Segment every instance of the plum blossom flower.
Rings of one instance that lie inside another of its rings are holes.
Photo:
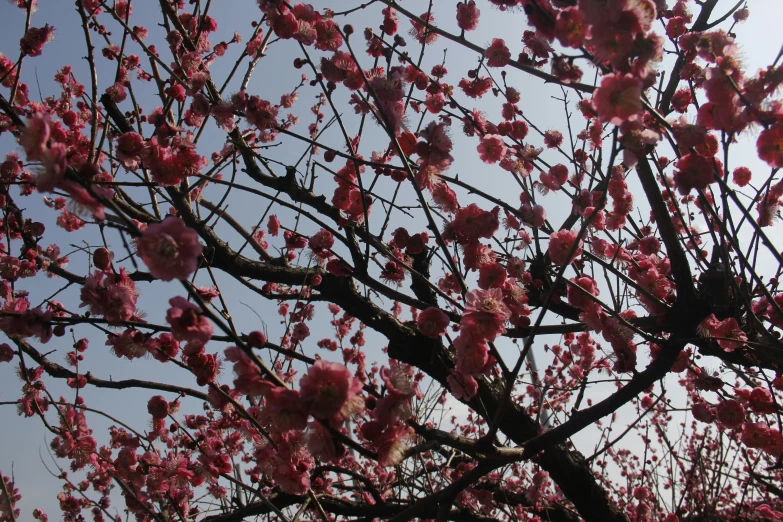
[[[399,364],[392,360],[389,367],[383,366],[379,373],[386,388],[387,397],[392,396],[398,399],[410,399],[416,392],[415,384],[412,381],[411,377],[413,369],[410,365],[403,364]]]
[[[53,40],[55,28],[46,24],[44,27],[40,28],[33,27],[29,28],[20,41],[20,48],[23,53],[31,57],[41,56],[44,45],[49,41]]]
[[[603,77],[600,87],[596,91],[593,97],[593,104],[600,120],[604,122],[609,122],[614,125],[619,125],[627,121],[635,121],[642,109],[641,99],[642,87],[642,81],[630,75],[614,74],[608,74]]]
[[[379,465],[386,467],[395,465],[402,461],[409,440],[413,438],[414,434],[413,430],[407,426],[403,425],[398,425],[385,429],[373,442],[378,451],[378,461]]]
[[[308,415],[306,406],[297,391],[278,386],[272,388],[265,393],[264,414],[275,427],[281,431],[296,430],[303,430],[307,425],[307,421]]]
[[[577,48],[581,46],[585,38],[587,31],[587,25],[584,20],[583,16],[577,7],[569,7],[558,12],[557,19],[555,25],[555,35],[563,46]]]
[[[311,455],[324,462],[328,462],[336,458],[338,455],[333,439],[327,428],[317,421],[311,421],[307,426],[306,436],[307,448]]]
[[[752,173],[750,169],[743,166],[735,168],[732,174],[732,181],[736,184],[741,187],[747,186],[751,182]]]
[[[728,352],[733,351],[744,346],[748,340],[746,335],[740,328],[736,318],[732,317],[727,318],[721,321],[716,318],[714,314],[711,314],[700,323],[699,329],[711,337],[715,337],[719,346]]]
[[[466,297],[466,307],[460,325],[460,337],[466,341],[477,342],[491,341],[501,334],[505,332],[505,323],[512,316],[511,312],[504,302],[502,288],[491,288],[487,290],[477,289],[468,293]]]
[[[503,302],[503,294],[501,288],[491,288],[487,290],[477,289],[473,290],[466,295],[466,302],[464,315],[467,316],[473,314],[491,314],[499,320],[506,321],[510,317],[511,313]]]
[[[353,378],[349,370],[342,364],[322,360],[317,360],[300,382],[300,394],[310,413],[318,419],[327,419],[339,413],[343,418],[360,408],[361,400],[358,394],[362,388],[362,384],[357,379]]]
[[[109,323],[121,323],[129,320],[136,314],[136,303],[138,296],[134,283],[121,267],[119,274],[107,273],[97,270],[87,278],[80,294],[81,300],[81,307],[89,307],[90,312],[96,315],[103,315]]]
[[[164,419],[169,413],[169,404],[163,396],[157,395],[150,398],[148,402],[147,409],[151,416],[156,419]]]
[[[463,334],[454,339],[454,346],[456,353],[456,368],[462,375],[469,376],[480,375],[487,367],[489,360],[489,347],[484,341],[473,341]]]
[[[708,424],[712,424],[716,418],[716,414],[714,408],[705,402],[701,401],[696,403],[692,406],[691,411],[695,419],[701,422]]]
[[[435,26],[435,18],[433,14],[429,12],[425,12],[418,17],[423,21],[429,25],[426,26],[412,19],[410,20],[412,27],[408,33],[421,44],[426,44],[428,45],[433,43],[437,40],[439,36],[436,32],[429,30],[427,26]]]
[[[486,58],[488,67],[505,67],[510,62],[511,54],[503,39],[494,38],[490,46],[485,50],[484,57]]]
[[[692,153],[684,156],[675,163],[674,182],[675,186],[682,195],[686,195],[693,189],[702,190],[716,181],[715,175],[716,169],[716,163],[718,173],[722,170],[721,164],[716,158],[710,158],[697,154]]]
[[[485,211],[473,203],[457,210],[454,221],[447,224],[444,234],[448,239],[454,239],[461,245],[465,245],[476,241],[480,238],[490,239],[499,227],[499,207],[495,207],[492,211]]]
[[[479,268],[479,277],[478,284],[481,289],[487,290],[491,288],[501,288],[505,282],[507,277],[506,269],[498,263],[493,262],[491,263],[486,263]]]
[[[264,396],[274,385],[262,376],[260,367],[241,349],[235,346],[231,346],[224,351],[226,360],[234,363],[233,369],[236,374],[236,378],[234,381],[234,386],[237,391],[243,394],[251,396]]]
[[[768,163],[773,168],[778,168],[783,167],[783,121],[780,121],[761,132],[757,140],[757,151],[760,158]]]
[[[49,117],[45,114],[37,112],[31,116],[26,125],[20,139],[20,144],[24,150],[28,160],[33,161],[42,161],[47,147],[47,143],[51,134]]]
[[[457,399],[466,401],[476,396],[478,392],[478,382],[472,376],[465,376],[458,372],[452,370],[447,379],[451,392]]]
[[[482,161],[489,164],[496,163],[502,159],[506,155],[507,148],[501,136],[496,134],[489,134],[482,137],[480,143],[477,148]]]
[[[334,244],[334,238],[332,233],[324,229],[321,229],[309,239],[308,244],[309,248],[317,255],[320,257],[327,258],[331,256],[330,250]]]
[[[436,307],[429,307],[419,313],[417,319],[417,325],[420,331],[426,336],[432,338],[437,338],[445,334],[450,321],[449,317],[441,310]]]
[[[192,229],[186,226],[180,218],[168,217],[161,222],[149,225],[141,237],[137,238],[136,243],[139,254],[153,276],[164,281],[170,281],[174,279],[186,280],[197,269],[199,257],[202,251],[202,247],[198,240],[198,234]]]
[[[208,318],[204,316],[200,307],[180,296],[175,296],[169,300],[171,307],[167,312],[166,318],[171,327],[171,332],[174,338],[179,341],[194,341],[205,345],[211,338],[214,330],[212,325]]]
[[[738,401],[731,399],[720,402],[717,407],[716,410],[718,422],[726,428],[731,429],[741,426],[745,420],[746,415],[744,408]]]
[[[775,456],[779,455],[783,446],[783,441],[781,438],[781,433],[776,429],[768,427],[764,422],[748,422],[744,424],[740,439],[742,443],[751,448],[757,448],[762,450]]]
[[[460,2],[457,6],[457,12],[456,17],[459,28],[465,31],[475,30],[477,28],[479,21],[480,11],[476,5],[475,0],[469,0],[465,2]]]
[[[10,362],[14,358],[15,352],[8,343],[0,344],[0,362]]]
[[[568,256],[576,241],[578,233],[572,230],[564,229],[551,234],[548,251],[550,257],[553,263],[560,265],[570,264],[576,256],[582,255],[582,240],[580,239],[578,245],[569,259]]]
[[[117,142],[116,155],[118,160],[126,169],[131,170],[138,168],[141,160],[141,154],[144,148],[144,140],[142,136],[135,132],[127,132],[118,138]]]
[[[547,130],[544,134],[544,141],[547,148],[554,148],[559,147],[562,143],[564,138],[561,132],[556,130]]]

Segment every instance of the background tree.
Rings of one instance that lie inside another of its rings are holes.
[[[253,2],[79,0],[67,10],[43,0],[16,0],[4,8],[6,28],[23,36],[0,57],[0,131],[7,154],[0,168],[2,232],[0,329],[10,342],[0,345],[4,388],[14,383],[15,434],[41,424],[48,434],[45,464],[61,485],[52,518],[143,521],[344,520],[783,520],[780,399],[783,382],[781,243],[775,229],[783,191],[783,106],[775,97],[783,80],[782,52],[762,71],[747,68],[733,30],[750,15],[744,1],[587,0],[347,1],[314,6],[275,0]],[[30,461],[10,472],[5,451],[0,484],[0,520],[47,520],[42,509],[22,508],[21,476],[40,476],[42,466]],[[85,60],[35,67],[62,42]]]

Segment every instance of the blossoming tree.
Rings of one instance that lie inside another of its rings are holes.
[[[253,18],[234,26],[225,2],[206,0],[77,0],[61,23],[43,24],[49,1],[12,0],[3,18],[22,38],[0,58],[0,131],[6,155],[0,167],[1,248],[0,376],[21,392],[3,405],[18,408],[18,422],[47,430],[61,514],[25,507],[19,477],[41,473],[34,462],[9,470],[11,456],[0,453],[0,521],[39,519],[174,521],[307,520],[572,521],[783,520],[781,405],[783,385],[783,294],[779,288],[783,244],[775,224],[783,194],[783,105],[774,97],[783,82],[781,55],[761,71],[745,67],[733,30],[750,16],[744,0],[363,0],[313,5],[277,0],[244,1]],[[85,59],[50,70],[34,67],[61,39],[76,40]],[[99,393],[141,402],[145,418],[95,406]],[[508,38],[475,38],[488,15],[504,21]],[[563,116],[537,122],[534,105],[554,96]],[[37,77],[54,85],[35,96]]]

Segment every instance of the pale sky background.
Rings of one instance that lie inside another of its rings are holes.
[[[41,460],[54,469],[46,448],[52,437],[37,418],[25,419],[17,416],[13,406],[0,407],[0,470],[8,476],[13,471],[22,495],[20,520],[29,520],[32,508],[42,507],[53,521],[61,518],[55,497],[61,484],[47,473]],[[23,80],[30,86],[31,99],[43,97],[60,95],[52,77],[63,65],[72,64],[76,78],[89,87],[83,35],[73,1],[39,0],[39,11],[33,15],[32,25],[38,27],[48,23],[56,27],[55,40],[47,45],[42,56],[24,61]],[[735,29],[748,74],[773,61],[781,45],[779,22],[783,7],[779,0],[750,0],[750,19]],[[170,364],[164,365],[153,360],[127,362],[111,355],[100,337],[84,326],[75,329],[76,338],[89,337],[92,342],[81,371],[91,370],[98,377],[118,379],[135,377],[196,386],[190,375]],[[465,138],[457,121],[452,131],[455,161],[448,173],[476,183],[479,188],[515,204],[520,190],[501,167],[482,164],[475,151],[476,140]],[[275,103],[296,85],[301,72],[313,76],[307,68],[297,71],[290,65],[293,59],[301,56],[297,43],[290,41],[273,44],[254,74],[247,90]],[[566,128],[562,102],[551,98],[563,96],[560,90],[509,68],[507,82],[522,93],[521,109],[541,130]],[[284,332],[274,303],[261,300],[237,284],[218,276],[238,329],[244,333],[260,327],[257,312],[274,341]],[[128,390],[121,392],[88,388],[81,391],[90,407],[107,411],[133,427],[142,429],[149,423],[146,401],[155,392]],[[514,57],[523,49],[524,14],[509,15],[492,9],[486,2],[479,2],[483,16],[478,30],[467,34],[470,41],[485,46],[494,38],[504,38]],[[252,32],[251,21],[262,18],[254,0],[212,0],[212,13],[220,26],[211,41],[229,40],[237,30],[246,42]],[[75,250],[68,245],[96,245],[91,227],[69,235],[53,225],[57,214],[43,205],[39,193],[16,202],[48,226],[44,246],[56,241],[64,252]],[[442,38],[427,49],[423,70],[441,62],[447,48],[446,66],[450,73],[444,81],[456,85],[467,69],[475,67],[477,55]],[[163,324],[169,296],[184,294],[180,284],[173,283],[140,284],[139,308],[148,312],[150,322]],[[24,25],[24,12],[6,1],[0,4],[0,50],[15,60]],[[172,61],[159,26],[160,12],[157,0],[134,0],[131,25],[144,25],[151,31],[147,43],[155,43],[165,61]],[[268,203],[234,191],[228,200],[230,212],[249,228],[264,212]],[[378,26],[381,20],[379,4],[347,17],[358,31],[351,43],[368,68],[372,62],[365,54],[361,28]],[[61,287],[62,281],[40,277],[19,282],[17,288],[29,289],[34,306]],[[292,112],[302,118],[294,130],[306,135],[317,90],[306,84]],[[768,172],[755,157],[753,135],[733,147],[731,168],[742,165]],[[21,383],[15,374],[15,365],[0,365],[0,402],[18,399]],[[323,353],[314,346],[318,339],[330,335],[328,312],[321,306],[311,327],[312,336],[304,343],[308,354]],[[295,140],[287,139],[268,155],[286,164],[295,163],[306,149]],[[437,25],[456,32],[454,0],[436,0],[434,9]],[[489,95],[478,101],[469,100],[459,90],[457,97],[468,108],[477,107],[487,112],[491,121],[499,121],[500,102]],[[211,121],[199,145],[204,156],[221,148],[226,135]],[[113,83],[116,64],[99,56],[102,43],[93,32],[98,54],[99,92]],[[365,156],[387,144],[375,123],[368,122],[361,150]],[[210,71],[220,86],[243,45],[232,45],[228,55],[214,64]],[[61,365],[71,343],[69,334],[38,348]],[[358,121],[342,87],[335,98],[351,135],[358,131]],[[551,223],[558,225],[571,209],[556,199],[543,199]],[[138,87],[137,96],[146,114],[160,104],[151,84]],[[410,220],[397,213],[388,230],[407,225],[412,233],[424,230],[421,214]],[[360,5],[364,0],[313,1],[314,7],[343,10]],[[368,361],[385,360],[380,351],[385,341],[368,332]],[[94,414],[88,418],[99,444],[104,443],[108,422]],[[79,304],[78,288],[71,288],[56,297],[74,312]],[[70,257],[69,269],[83,275],[87,269],[86,257],[78,252]],[[323,142],[344,150],[343,139],[335,126],[326,133]],[[587,454],[592,453],[596,438],[588,433],[579,435],[577,446]],[[375,233],[380,230],[384,210],[377,202],[369,219]],[[73,397],[73,391],[44,378],[54,396]],[[420,49],[407,34],[409,23],[401,18],[401,32],[409,42],[407,50],[416,57]],[[20,150],[7,133],[0,137],[0,153]],[[323,173],[318,185],[329,199],[334,185],[329,174]],[[417,13],[427,10],[427,1],[407,0],[401,4]],[[383,178],[377,193],[390,198],[395,185]],[[99,19],[114,31],[113,41],[118,44],[120,33],[104,13]],[[214,203],[220,200],[223,189],[212,187],[205,196]],[[549,150],[543,156],[549,163],[569,163]],[[292,223],[291,215],[278,207],[274,209],[286,226]],[[736,2],[723,0],[715,11],[720,16]],[[200,404],[184,402],[183,412],[198,412]],[[231,85],[236,90],[246,67],[243,63]],[[544,142],[531,130],[528,141],[540,147]],[[575,112],[576,92],[567,91],[571,111]],[[535,343],[541,366],[548,360],[541,352],[542,341]],[[401,204],[413,201],[410,189],[402,191]],[[116,234],[111,240],[117,247],[117,257],[125,257]],[[143,55],[139,47],[129,40],[128,52]],[[311,232],[316,228],[302,219],[302,231]],[[222,380],[232,380],[230,367],[224,367]],[[510,355],[516,351],[508,342],[500,350]],[[222,353],[223,347],[215,342],[207,348]],[[592,82],[592,74],[585,66],[585,83]],[[218,228],[225,237],[235,237],[224,227]],[[198,284],[208,284],[206,273],[198,278]],[[549,314],[543,324],[552,324],[557,318]],[[122,500],[112,506],[122,511]],[[142,63],[148,71],[148,61],[142,55]],[[465,410],[454,401],[457,413]],[[324,53],[309,49],[318,58]],[[460,203],[471,201],[461,194]],[[634,414],[626,407],[629,421]],[[120,107],[129,110],[129,100]],[[408,123],[415,128],[417,117]],[[237,181],[247,180],[240,172]],[[326,107],[326,121],[332,116]]]

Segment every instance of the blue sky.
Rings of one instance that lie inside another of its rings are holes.
[[[18,418],[12,406],[0,407],[3,445],[0,449],[0,470],[9,475],[12,464],[22,496],[23,520],[34,507],[44,507],[51,519],[59,518],[55,498],[60,484],[45,472],[38,453],[51,468],[45,442],[51,439],[38,420]],[[89,87],[83,35],[73,1],[39,0],[40,10],[33,15],[32,26],[55,25],[55,40],[47,45],[42,56],[24,61],[23,80],[30,85],[31,98],[52,96],[59,95],[52,77],[63,65],[72,64],[76,78]],[[777,0],[753,0],[749,20],[735,29],[748,73],[774,60],[781,45],[778,23],[783,10]],[[121,361],[110,354],[100,338],[86,327],[79,327],[74,335],[92,339],[84,369],[104,378],[122,379],[143,374],[146,379],[195,385],[183,370],[152,361]],[[464,138],[457,124],[452,133],[455,143],[455,161],[448,174],[475,182],[480,189],[516,203],[519,190],[500,167],[482,164],[475,152],[476,141]],[[296,85],[301,72],[290,66],[294,58],[301,56],[298,45],[290,41],[275,43],[257,67],[247,91],[274,102]],[[565,117],[559,89],[511,69],[506,81],[522,93],[521,107],[527,117],[542,129],[565,129]],[[240,331],[259,329],[259,315],[274,340],[284,331],[274,303],[264,302],[230,279],[219,277],[222,289],[230,299],[230,311]],[[117,392],[87,389],[82,392],[91,407],[108,410],[136,428],[147,425],[146,400],[153,393],[133,391]],[[479,30],[468,34],[470,41],[486,46],[493,38],[504,37],[514,56],[521,51],[522,15],[508,16],[479,1],[483,13]],[[227,40],[237,30],[246,40],[252,32],[251,21],[260,19],[260,11],[252,0],[238,0],[213,3],[213,14],[220,26],[212,41]],[[36,194],[19,203],[48,226],[45,244],[57,242],[66,253],[71,245],[97,244],[91,228],[69,235],[54,226],[55,213],[41,204],[41,195]],[[445,50],[448,83],[456,84],[466,69],[477,64],[477,55],[442,39],[427,49],[423,70],[442,62]],[[140,284],[139,307],[148,312],[150,321],[163,324],[167,298],[183,292],[177,283]],[[4,1],[0,5],[0,51],[15,59],[24,25],[24,12]],[[166,61],[171,58],[159,27],[160,11],[156,0],[133,0],[132,25],[145,25],[150,31],[149,43],[155,43]],[[267,201],[234,191],[229,199],[229,211],[249,228],[265,212]],[[293,112],[302,118],[295,131],[305,134],[312,117],[309,111],[315,100],[316,88],[305,85]],[[362,49],[361,28],[380,24],[380,5],[353,14],[348,20],[358,29],[352,44]],[[57,290],[60,281],[41,277],[20,282],[19,287],[29,290],[34,304]],[[9,364],[0,366],[0,402],[18,398],[20,383]],[[306,149],[299,143],[287,138],[282,145],[269,151],[269,156],[285,164],[295,163]],[[205,156],[223,146],[226,134],[211,122],[198,146]],[[753,137],[740,141],[733,153],[738,165],[761,168],[753,152]],[[434,11],[439,25],[455,31],[454,0],[437,0]],[[384,147],[387,141],[374,123],[369,123],[360,151],[365,155]],[[349,134],[356,133],[359,125],[343,89],[338,91],[335,102],[344,115]],[[319,310],[307,353],[316,352],[315,341],[329,334],[327,312]],[[113,82],[115,64],[101,57],[97,59],[100,93]],[[232,46],[228,57],[215,63],[210,72],[221,84],[241,47]],[[151,84],[139,88],[137,96],[146,114],[159,103]],[[422,215],[406,218],[397,214],[388,230],[405,225],[413,232],[424,231]],[[551,222],[560,223],[571,207],[555,200],[544,200]],[[70,335],[50,342],[42,351],[57,350],[50,357],[59,363],[70,346]],[[364,0],[313,1],[315,8],[347,9],[362,4]],[[500,102],[489,96],[475,104],[498,122]],[[324,134],[323,142],[344,150],[344,141],[335,126]],[[71,256],[70,269],[78,274],[87,272],[87,258],[78,252]],[[383,340],[369,334],[367,348],[369,361],[379,357]],[[73,310],[78,306],[78,289],[70,288],[58,298]],[[19,150],[7,132],[0,139],[0,153]],[[100,444],[107,423],[94,415],[90,419]],[[377,204],[369,222],[376,233],[381,227],[383,211]],[[318,185],[328,197],[334,185],[328,173],[322,173]],[[377,191],[386,198],[392,194],[395,185],[383,178]],[[426,10],[426,2],[409,0],[401,3],[415,12]],[[222,188],[214,187],[205,194],[213,203],[221,200]],[[72,397],[72,391],[51,385],[52,394]],[[412,191],[402,191],[401,204],[414,202]],[[548,151],[543,158],[552,163],[567,162]],[[285,224],[292,222],[291,213],[275,208]],[[237,239],[232,230],[219,226],[222,237]],[[235,90],[245,68],[244,64],[231,85]],[[110,241],[118,247],[118,257],[124,256],[117,236]],[[302,220],[302,231],[311,232],[316,228]],[[716,12],[723,13],[734,1],[722,3]],[[130,52],[143,55],[135,44],[128,43]],[[567,93],[575,113],[576,93]],[[543,141],[531,133],[530,142],[540,146]],[[116,43],[120,32],[108,21]],[[408,51],[419,53],[410,37]],[[202,274],[197,281],[205,285],[209,279]],[[230,368],[224,368],[223,379],[230,378]],[[104,45],[92,34],[98,50]],[[402,19],[401,29],[407,31],[409,24]],[[462,96],[467,108],[475,106]],[[583,81],[591,80],[588,70]],[[240,172],[237,180],[247,181]],[[127,111],[129,101],[120,106]]]

